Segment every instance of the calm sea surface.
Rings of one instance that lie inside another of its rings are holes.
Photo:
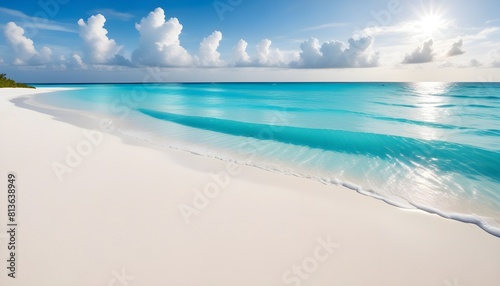
[[[500,236],[500,83],[248,83],[228,84],[113,84],[55,85],[59,87],[75,87],[80,89],[37,96],[38,100],[47,104],[87,112],[124,136],[130,136],[144,140],[156,145],[181,149],[202,155],[235,161],[273,171],[306,177],[329,184],[339,184],[398,206],[408,208],[418,208],[447,217],[476,224],[491,233]]]

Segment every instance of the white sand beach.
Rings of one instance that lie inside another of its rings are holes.
[[[175,285],[239,285],[389,285],[496,286],[500,280],[500,238],[491,235],[474,225],[446,219],[420,211],[403,210],[345,188],[325,185],[311,180],[278,174],[247,166],[237,166],[223,161],[176,150],[152,148],[141,142],[126,142],[116,136],[78,127],[39,112],[15,106],[10,100],[20,96],[32,96],[52,89],[0,89],[0,140],[1,210],[7,205],[7,173],[15,172],[17,179],[17,242],[16,279],[7,276],[8,243],[6,210],[1,212],[0,255],[0,285],[36,285],[67,286],[112,285],[116,286]],[[60,181],[54,170],[59,163],[67,166]],[[84,151],[82,156],[71,155],[74,150]],[[65,164],[69,155],[73,166]]]

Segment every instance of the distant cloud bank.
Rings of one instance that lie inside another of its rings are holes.
[[[49,65],[56,66],[60,69],[86,69],[93,66],[104,67],[108,66],[139,67],[195,67],[199,68],[232,67],[272,67],[300,69],[361,68],[380,67],[380,54],[374,47],[376,33],[352,36],[347,42],[336,40],[321,42],[316,37],[302,41],[296,50],[284,51],[274,46],[270,39],[263,39],[254,46],[250,46],[246,40],[242,39],[235,43],[231,55],[221,55],[218,49],[223,39],[222,31],[214,31],[200,41],[198,51],[191,53],[181,44],[180,37],[184,27],[175,16],[167,20],[163,8],[157,7],[134,25],[138,33],[138,43],[135,49],[128,49],[129,53],[125,55],[125,48],[107,35],[109,31],[105,28],[106,18],[103,14],[122,21],[127,21],[135,17],[131,14],[118,12],[111,9],[93,10],[96,14],[91,16],[86,20],[80,18],[77,22],[79,35],[84,45],[82,51],[74,51],[67,55],[54,55],[49,47],[36,48],[33,40],[26,36],[24,29],[13,22],[6,23],[3,33],[14,53],[10,58],[3,58],[0,64],[35,66]],[[429,39],[412,51],[402,55],[401,64],[423,64],[461,55],[465,53],[463,39],[455,39],[447,50],[442,49],[439,53],[434,52],[434,39]],[[500,67],[500,52],[495,52],[489,55],[493,59],[491,66]],[[302,30],[307,31],[346,24],[340,23],[328,24]],[[474,58],[467,66],[478,67],[484,65]],[[400,24],[393,32],[400,32],[408,28],[409,24]],[[378,31],[378,34],[386,34],[392,31],[384,26],[385,32]],[[452,67],[453,63],[447,62],[440,67]],[[8,9],[9,14],[15,13]],[[496,29],[486,29],[491,32]],[[471,37],[465,37],[466,42]]]

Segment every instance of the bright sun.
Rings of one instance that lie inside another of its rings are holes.
[[[421,25],[422,31],[426,33],[431,34],[435,32],[440,29],[441,25],[441,20],[438,16],[434,15],[429,15],[421,19]]]
[[[418,23],[418,29],[423,33],[427,35],[432,36],[434,33],[438,32],[443,29],[446,28],[446,23],[441,14],[436,12],[434,13],[429,13],[425,15],[423,15]]]

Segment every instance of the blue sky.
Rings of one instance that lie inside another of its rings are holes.
[[[430,1],[386,0],[357,1],[305,0],[217,0],[127,1],[30,0],[2,3],[0,7],[0,70],[21,81],[34,82],[111,82],[152,80],[169,81],[480,81],[500,81],[500,2],[492,0],[475,1],[455,0]]]

